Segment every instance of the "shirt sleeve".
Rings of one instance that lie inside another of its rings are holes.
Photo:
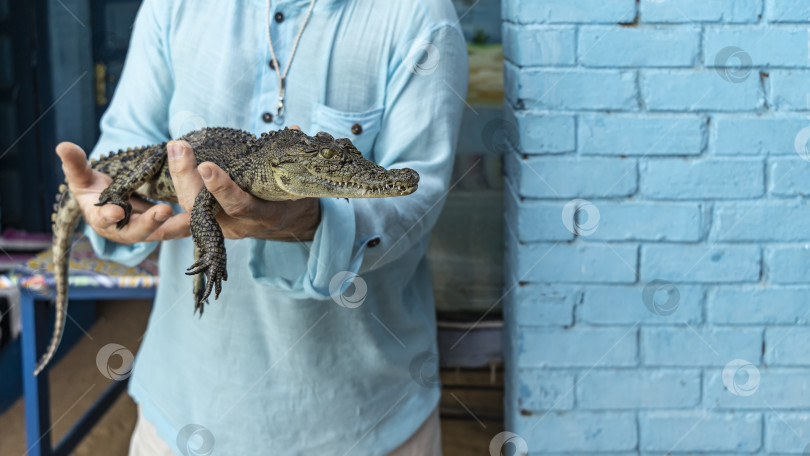
[[[139,10],[134,25],[130,44],[119,83],[109,106],[101,120],[101,136],[90,156],[95,157],[137,144],[155,144],[168,140],[168,107],[173,87],[173,79],[167,44],[168,40],[167,17],[168,12],[157,9],[155,0],[145,0]],[[83,232],[89,239],[98,257],[129,265],[137,264],[149,255],[157,246],[157,242],[126,245],[113,242],[102,237],[86,225]]]
[[[448,190],[456,143],[464,107],[468,76],[468,66],[466,44],[460,31],[453,23],[436,26],[414,39],[402,44],[389,71],[381,129],[376,140],[374,152],[375,161],[387,168],[412,168],[420,174],[419,190],[404,197],[341,200],[330,198],[321,198],[322,219],[312,242],[295,244],[255,240],[249,264],[254,279],[281,292],[302,298],[328,299],[330,295],[343,293],[352,281],[332,279],[380,268],[395,261],[428,236],[438,217]],[[308,250],[305,272],[298,277],[284,277],[290,273],[273,263],[273,259],[292,254],[303,249]],[[343,285],[342,289],[329,289],[333,282]]]

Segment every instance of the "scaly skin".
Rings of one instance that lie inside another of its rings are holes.
[[[323,131],[311,137],[298,130],[286,129],[263,134],[258,138],[244,131],[227,128],[203,128],[179,138],[191,144],[198,164],[209,160],[223,169],[239,187],[258,198],[270,201],[292,200],[310,197],[367,198],[409,195],[416,190],[419,177],[412,169],[388,170],[364,158],[348,139],[335,139]],[[155,200],[177,203],[177,198],[168,165],[166,143],[121,151],[91,162],[92,168],[110,176],[113,182],[101,193],[98,205],[115,204],[124,208],[125,216],[118,224],[119,229],[127,224],[131,213],[130,196],[136,194]],[[194,276],[195,311],[202,313],[204,305],[213,289],[216,300],[221,290],[221,281],[227,280],[226,257],[223,234],[215,218],[221,207],[204,185],[196,197],[191,213],[190,226],[195,248],[195,261],[186,273]],[[53,249],[56,286],[56,323],[50,344],[36,367],[34,375],[38,375],[48,364],[60,343],[67,317],[68,263],[72,237],[81,217],[81,209],[67,186],[62,185],[53,216],[54,245]]]

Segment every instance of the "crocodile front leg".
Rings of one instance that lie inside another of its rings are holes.
[[[205,281],[199,275],[194,279],[195,311],[203,312],[203,307],[213,288],[217,299],[221,290],[221,281],[227,280],[226,257],[223,233],[215,217],[221,208],[211,193],[203,186],[195,199],[190,222],[192,235],[195,246],[195,261],[188,269],[187,275],[197,275],[205,272]]]
[[[146,148],[133,167],[125,167],[119,166],[109,186],[101,192],[97,206],[102,206],[108,203],[118,205],[124,209],[124,218],[117,223],[116,227],[120,230],[129,222],[132,208],[129,199],[131,194],[143,184],[159,173],[166,160],[166,149],[162,146],[153,146]],[[123,156],[118,160],[124,160]],[[107,170],[100,168],[102,172]]]

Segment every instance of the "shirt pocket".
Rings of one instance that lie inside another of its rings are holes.
[[[370,157],[373,146],[381,127],[383,108],[378,108],[362,112],[352,112],[340,111],[317,102],[312,110],[311,129],[311,135],[321,131],[331,134],[335,138],[349,138],[356,148],[366,157]]]

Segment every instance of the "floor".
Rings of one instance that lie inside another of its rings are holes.
[[[145,301],[115,301],[98,304],[98,320],[88,332],[88,337],[83,338],[51,371],[51,378],[60,380],[51,383],[52,420],[53,424],[52,435],[55,441],[61,438],[70,426],[103,391],[111,381],[102,376],[96,367],[95,358],[99,348],[109,343],[118,343],[135,352],[145,329],[150,307]],[[502,413],[502,375],[500,370],[444,370],[441,375],[444,386],[441,407],[444,456],[459,456],[487,454],[490,439],[503,429],[500,417]],[[129,437],[134,427],[136,413],[135,404],[124,394],[72,454],[79,456],[126,456]],[[25,455],[23,403],[21,399],[0,417],[0,455]]]

